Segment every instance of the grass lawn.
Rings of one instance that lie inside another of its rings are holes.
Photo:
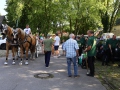
[[[118,65],[120,62],[119,60],[119,62],[115,62],[115,64],[110,64],[110,66],[103,66],[101,65],[101,61],[96,60],[95,66],[96,70],[95,68],[96,74],[96,76],[103,84],[108,90],[120,90],[120,67],[118,67]]]

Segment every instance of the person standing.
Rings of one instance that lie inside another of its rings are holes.
[[[24,30],[25,33],[29,35],[29,34],[33,34],[31,32],[31,29],[30,29],[28,24],[27,24],[25,29]]]
[[[64,45],[63,49],[66,54],[67,62],[67,63],[68,77],[72,77],[71,68],[71,63],[73,63],[74,67],[74,77],[79,77],[78,72],[78,67],[76,61],[76,59],[77,61],[76,56],[80,56],[79,55],[78,51],[79,47],[76,40],[74,40],[75,36],[74,34],[70,34],[69,37],[71,38],[67,40]]]
[[[80,38],[80,41],[82,49],[86,48],[85,47],[86,40],[85,39],[84,35],[82,34]]]
[[[118,40],[117,40],[115,35],[113,35],[112,39],[110,39],[108,43],[109,43],[109,47],[111,54],[112,63],[114,64],[115,51],[115,47],[116,48],[118,44]]]
[[[40,47],[40,43],[39,34],[36,34],[36,46],[38,49],[39,51]]]
[[[77,52],[79,52],[79,56],[81,56],[83,48],[82,50],[82,48],[80,39],[82,38],[78,37],[77,38],[77,42],[79,47],[79,51]],[[78,61],[79,61],[79,60],[78,59]]]
[[[65,53],[63,49],[65,42],[65,40],[62,40],[62,48],[63,52],[62,55],[65,55]]]
[[[96,56],[96,38],[94,36],[94,31],[90,30],[88,30],[87,33],[89,37],[87,43],[87,48],[83,51],[86,52],[87,52],[88,60],[88,67],[90,68],[90,72],[91,73],[87,74],[87,76],[91,76],[94,77],[94,69],[95,69],[94,65],[95,57],[93,56]]]
[[[108,65],[108,57],[107,52],[108,48],[107,41],[104,40],[102,43],[102,46],[100,47],[102,56],[102,66],[107,65]]]
[[[45,65],[47,69],[49,66],[51,53],[52,46],[53,42],[51,38],[50,40],[50,35],[47,35],[47,37],[44,41],[43,39],[43,44],[45,56]]]
[[[60,44],[60,39],[57,33],[56,34],[56,35],[54,39],[54,43],[55,55],[54,57],[56,57],[60,56],[58,49]]]
[[[101,47],[102,51],[103,49],[102,54],[103,52],[102,57],[103,55],[102,62],[102,66],[106,65],[109,66],[109,63],[108,65],[111,55],[109,47],[109,42],[110,38],[109,34],[107,37],[106,35],[106,39],[107,40],[103,41],[103,45]]]

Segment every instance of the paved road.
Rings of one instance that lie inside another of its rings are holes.
[[[92,77],[88,77],[84,74],[86,74],[86,70],[79,67],[79,72],[80,76],[81,77],[77,78],[72,77],[72,78],[67,77],[66,65],[66,61],[65,57],[61,57],[58,59],[56,59],[52,57],[51,58],[50,68],[45,68],[44,63],[44,57],[45,56],[41,55],[34,61],[30,61],[28,65],[19,66],[18,63],[21,60],[18,60],[16,65],[11,65],[12,58],[9,58],[9,64],[8,66],[4,66],[3,64],[5,59],[5,57],[0,58],[0,90],[106,90],[104,86],[102,86],[102,85],[98,79]],[[50,73],[54,75],[54,78],[48,79],[40,79],[33,77],[35,76],[33,75],[37,73]]]

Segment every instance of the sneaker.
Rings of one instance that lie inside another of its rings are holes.
[[[26,65],[30,64],[28,62],[28,59],[25,63],[25,65]]]

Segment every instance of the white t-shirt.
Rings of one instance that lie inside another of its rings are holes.
[[[26,34],[30,34],[31,33],[31,29],[29,28],[25,28],[24,31]]]
[[[54,45],[57,46],[59,46],[60,42],[60,40],[59,36],[57,36],[54,38],[55,42]]]

